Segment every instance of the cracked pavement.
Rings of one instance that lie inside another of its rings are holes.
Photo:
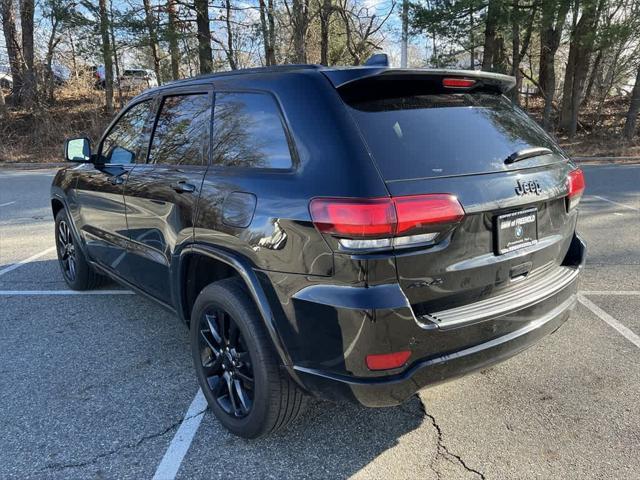
[[[640,408],[640,350],[581,304],[562,329],[515,358],[484,371],[424,390],[400,407],[380,409],[312,402],[306,415],[289,429],[258,441],[241,440],[228,434],[210,413],[206,413],[178,473],[177,479],[245,478],[466,479],[636,479],[640,470]],[[151,479],[198,389],[192,370],[187,331],[170,314],[138,295],[34,296],[4,296],[0,296],[0,429],[0,479]],[[588,192],[582,203],[579,229],[589,244],[589,263],[581,284],[583,290],[613,291],[640,290],[640,217],[637,210],[621,208],[588,195],[598,195],[640,209],[640,166],[585,167]],[[53,246],[53,225],[47,205],[51,172],[24,173],[0,170],[0,203],[17,201],[12,207],[0,210],[0,269]],[[53,252],[0,277],[0,290],[66,290]],[[588,298],[634,332],[640,335],[640,296],[615,296],[603,294]],[[120,288],[110,283],[105,289]]]

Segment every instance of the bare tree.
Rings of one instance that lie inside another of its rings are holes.
[[[208,10],[208,0],[194,0],[194,6],[196,13],[197,34],[198,44],[198,55],[200,67],[200,73],[203,74],[209,73],[213,71],[213,66],[211,42],[210,20]]]
[[[273,0],[268,0],[268,8],[264,0],[259,0],[259,8],[261,27],[261,32],[265,55],[265,62],[267,66],[276,64],[275,49],[275,25],[273,7]]]
[[[2,23],[6,46],[10,69],[13,81],[13,92],[12,99],[15,103],[19,103],[19,99],[23,83],[23,73],[22,54],[20,45],[18,41],[18,37],[15,18],[15,6],[13,0],[0,0],[0,14],[2,17]]]
[[[582,13],[572,33],[570,48],[563,88],[562,108],[560,114],[560,127],[565,130],[570,137],[576,135],[579,108],[582,101],[583,90],[588,71],[589,63],[595,36],[594,32],[597,26],[600,11],[605,0],[584,0]]]
[[[367,6],[358,6],[352,3],[348,0],[338,0],[339,13],[344,22],[347,49],[352,59],[352,65],[358,65],[368,58],[372,52],[380,48],[382,39],[378,34],[395,9],[395,0],[392,4],[390,9],[385,17],[379,18],[375,13],[371,13]]]
[[[99,0],[98,9],[99,7],[99,26],[102,43],[102,53],[105,71],[105,94],[106,110],[108,114],[113,114],[113,73],[112,52],[110,34],[110,21],[106,3],[107,0]]]
[[[295,63],[307,63],[306,46],[306,37],[309,26],[310,15],[309,12],[309,0],[292,0],[291,9],[287,0],[285,0],[284,4],[288,14],[292,28],[292,41],[294,51],[292,61]]]
[[[640,64],[639,64],[634,87],[632,93],[630,106],[627,114],[623,133],[623,137],[627,140],[631,140],[635,134],[638,114],[640,113]]]
[[[236,70],[238,67],[234,42],[232,23],[232,10],[230,0],[224,0],[226,35],[226,44],[219,40],[214,35],[213,41],[220,45],[223,50],[224,51],[231,70]]]
[[[161,76],[159,52],[158,38],[156,26],[156,22],[151,4],[151,0],[143,0],[143,4],[145,15],[145,23],[147,27],[149,39],[149,44],[151,51],[155,72],[159,83],[161,83]]]
[[[168,0],[167,3],[168,25],[167,32],[169,47],[171,65],[172,77],[174,81],[180,78],[179,63],[180,52],[178,42],[177,21],[176,0]]]
[[[542,0],[542,10],[540,32],[539,88],[545,100],[543,115],[543,127],[548,131],[552,130],[551,117],[556,86],[555,61],[555,57],[560,44],[563,27],[570,7],[570,2],[563,0]]]
[[[36,100],[36,78],[34,66],[34,23],[35,7],[34,0],[21,0],[20,7],[20,15],[22,42],[22,54],[25,66],[24,71],[22,95],[22,103],[28,108],[32,108]]]

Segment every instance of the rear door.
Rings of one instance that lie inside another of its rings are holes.
[[[151,140],[147,164],[138,166],[129,176],[125,190],[128,230],[133,261],[128,264],[127,277],[144,290],[170,304],[170,279],[172,260],[181,246],[193,239],[193,229],[197,203],[203,179],[209,162],[212,97],[212,93],[205,88],[200,90],[175,92],[162,97]]]
[[[567,210],[567,175],[574,167],[555,143],[524,113],[494,89],[446,88],[442,85],[396,82],[383,88],[355,88],[352,84],[343,97],[360,130],[392,197],[440,193],[454,195],[463,207],[465,215],[458,224],[445,226],[434,240],[421,245],[409,243],[395,249],[396,263],[400,283],[416,314],[437,322],[437,313],[486,299],[521,281],[545,274],[562,263],[574,234],[576,214]]]

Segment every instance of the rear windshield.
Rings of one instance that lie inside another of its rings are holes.
[[[562,152],[552,139],[531,119],[502,95],[486,93],[462,94],[438,94],[412,95],[393,98],[350,100],[349,107],[385,180],[397,180],[492,172],[524,168],[563,160]],[[531,147],[547,147],[555,154],[527,159],[510,165],[503,162],[513,153]]]

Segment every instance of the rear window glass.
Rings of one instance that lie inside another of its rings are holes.
[[[553,140],[532,120],[522,111],[501,95],[478,93],[474,94],[438,94],[414,95],[391,98],[358,100],[349,102],[350,109],[385,180],[395,180],[432,177],[511,170],[563,160],[562,153]],[[504,163],[505,159],[515,152],[532,147],[547,147],[557,154],[528,159],[509,165]]]

